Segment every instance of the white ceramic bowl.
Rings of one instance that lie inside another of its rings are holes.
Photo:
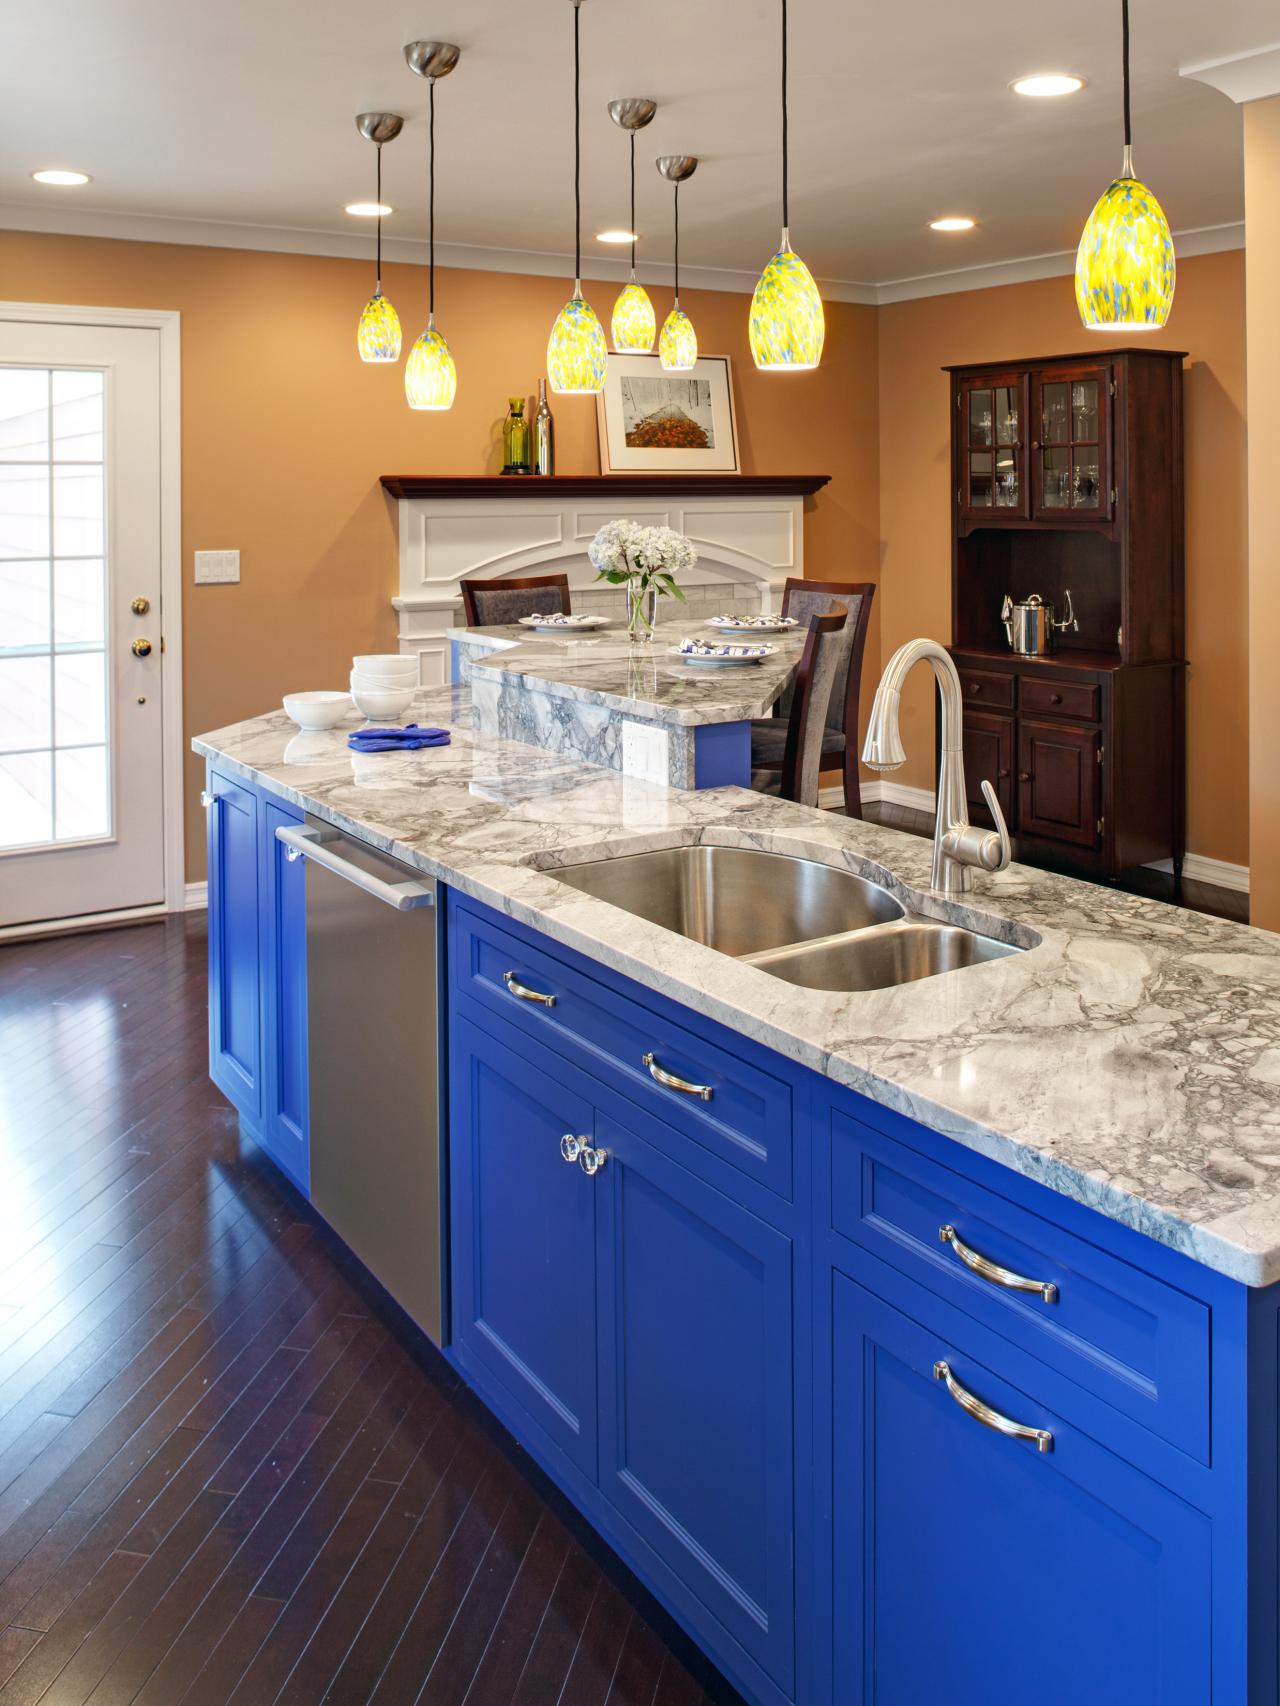
[[[372,691],[417,691],[419,684],[416,675],[397,678],[389,677],[385,678],[368,676],[357,670],[352,670],[349,679],[351,687]]]
[[[356,672],[369,679],[391,679],[398,683],[405,679],[418,680],[419,662],[416,657],[403,657],[397,654],[353,656],[353,666]]]
[[[282,703],[286,714],[304,731],[317,731],[332,728],[351,710],[352,699],[350,693],[333,691],[313,691],[285,694]]]
[[[412,703],[415,695],[414,688],[398,689],[370,689],[353,687],[351,696],[357,707],[366,718],[373,720],[400,718]]]

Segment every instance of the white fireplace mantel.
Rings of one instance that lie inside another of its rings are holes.
[[[602,523],[621,518],[670,527],[689,536],[698,550],[698,565],[681,583],[693,605],[734,593],[735,604],[774,609],[786,577],[804,575],[803,520],[805,499],[825,485],[827,477],[684,476],[667,481],[651,476],[443,479],[384,476],[382,482],[399,509],[400,585],[393,604],[398,613],[400,652],[420,655],[423,684],[440,685],[449,680],[449,629],[459,623],[462,579],[493,580],[554,571],[567,573],[578,606],[597,578],[585,552]]]

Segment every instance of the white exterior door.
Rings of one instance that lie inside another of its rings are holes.
[[[0,927],[160,904],[165,896],[161,656],[160,445],[160,333],[153,329],[0,320]]]

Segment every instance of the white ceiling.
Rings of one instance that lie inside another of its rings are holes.
[[[420,35],[455,40],[464,50],[458,70],[437,88],[438,241],[549,256],[571,251],[571,6],[564,0],[185,0],[7,0],[0,8],[0,198],[11,220],[128,214],[370,238],[341,208],[373,193],[373,153],[352,124],[356,112],[380,106],[406,114],[405,132],[384,154],[384,194],[397,208],[386,235],[422,239],[426,86],[404,66],[401,44]],[[792,0],[792,240],[820,279],[877,283],[1072,249],[1091,203],[1120,164],[1119,0],[895,0]],[[651,165],[658,152],[695,152],[703,163],[682,194],[682,259],[692,267],[755,271],[773,248],[779,223],[778,0],[587,0],[583,7],[584,248],[603,258],[593,232],[626,221],[626,142],[604,110],[616,95],[652,94],[660,113],[640,139],[639,224],[650,261],[669,256],[669,191]],[[1133,0],[1135,165],[1162,201],[1175,232],[1225,225],[1243,218],[1239,109],[1214,90],[1179,76],[1179,67],[1264,46],[1277,35],[1275,0]],[[1087,76],[1085,92],[1056,102],[1018,99],[1005,86],[1014,76],[1053,67]],[[42,189],[28,173],[47,165],[80,167],[95,177],[85,190]],[[959,210],[979,220],[976,233],[945,238],[927,230],[928,219]]]

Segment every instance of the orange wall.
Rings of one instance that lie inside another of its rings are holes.
[[[1248,863],[1248,556],[1245,403],[1244,257],[1240,251],[1180,260],[1175,305],[1160,346],[1186,349],[1187,634],[1190,665],[1188,685],[1188,846],[1194,853],[1240,864]],[[1121,342],[1081,331],[1070,278],[1055,279],[905,302],[879,309],[880,419],[881,632],[883,657],[916,634],[950,638],[950,510],[949,389],[943,365],[1068,353]],[[932,786],[933,716],[929,674],[918,670],[904,697],[903,727],[909,762],[895,779],[917,786]],[[1279,436],[1269,459],[1268,485],[1275,499]]]
[[[291,688],[344,685],[352,653],[394,649],[398,543],[395,509],[377,484],[381,473],[473,474],[500,471],[500,424],[509,394],[536,391],[550,326],[569,291],[565,280],[445,270],[437,280],[438,318],[460,369],[458,399],[448,415],[413,414],[404,403],[401,367],[364,367],[354,353],[355,322],[372,285],[370,264],[335,259],[0,232],[0,273],[9,299],[179,310],[182,315],[185,724],[188,735],[262,712]],[[682,297],[705,350],[732,356],[743,471],[832,474],[806,518],[806,565],[811,576],[875,580],[879,538],[875,310],[851,305],[830,305],[826,360],[815,374],[775,377],[756,374],[746,344],[747,297],[685,290]],[[595,404],[591,399],[553,398],[560,473],[598,472]],[[394,264],[384,269],[384,287],[412,337],[425,317],[424,270]],[[242,580],[238,586],[193,586],[192,552],[208,548],[240,548]],[[199,765],[187,757],[187,870],[193,880],[203,875],[203,821],[197,804]],[[617,287],[589,283],[586,292],[605,319]],[[653,291],[660,317],[669,305],[669,292]],[[879,657],[874,625],[867,656]]]
[[[1256,665],[1250,676],[1250,718],[1259,736],[1253,747],[1250,772],[1251,917],[1257,925],[1280,931],[1280,766],[1275,741],[1280,722],[1280,450],[1280,325],[1277,320],[1277,278],[1280,274],[1280,97],[1251,103],[1244,108],[1246,216],[1248,233],[1247,296],[1248,367],[1251,403],[1249,446],[1249,545],[1250,567],[1249,642]]]

